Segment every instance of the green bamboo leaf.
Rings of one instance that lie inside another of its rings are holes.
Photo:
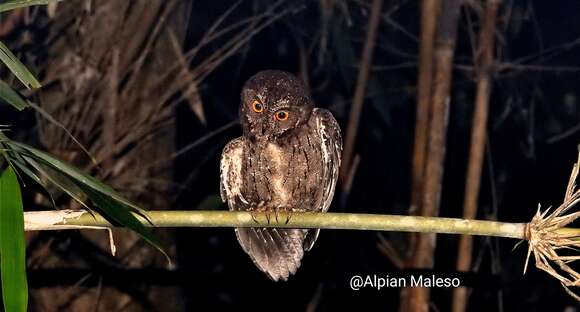
[[[0,4],[0,13],[6,11],[13,10],[13,9],[25,7],[37,5],[45,5],[51,2],[59,2],[63,0],[13,0],[11,1],[4,1],[4,3]]]
[[[3,101],[11,105],[20,111],[21,111],[29,106],[27,101],[25,100],[15,91],[6,83],[0,79],[0,101]]]
[[[0,254],[1,258],[0,265],[0,271],[4,308],[6,312],[23,312],[27,311],[28,291],[26,276],[25,251],[24,226],[23,207],[19,184],[15,173],[12,167],[8,167],[0,177]]]
[[[148,221],[151,222],[143,209],[125,199],[109,186],[76,168],[61,161],[46,153],[21,143],[10,140],[5,137],[0,136],[0,141],[7,146],[14,152],[19,154],[23,158],[36,170],[78,201],[82,203],[80,199],[79,190],[87,196],[103,213],[107,217],[134,231],[145,240],[164,254],[169,262],[169,258],[162,248],[160,243],[156,238],[130,211],[134,211],[143,217]],[[69,187],[72,183],[77,187]]]
[[[18,161],[14,161],[12,158],[10,161],[17,169],[21,171],[39,185],[43,187],[43,184],[41,180],[36,173],[32,172],[26,165]]]
[[[82,190],[77,187],[77,185],[72,182],[66,177],[49,167],[41,164],[35,161],[29,157],[24,155],[23,157],[26,161],[32,167],[54,185],[61,189],[61,190],[72,198],[88,210],[91,208],[85,203],[84,197]],[[42,187],[46,189],[46,185]]]
[[[121,224],[137,233],[139,236],[163,254],[171,264],[171,260],[162,247],[162,243],[153,234],[150,229],[146,227],[130,212],[130,208],[122,203],[93,189],[85,184],[77,182],[78,187],[82,189],[87,196],[103,211],[105,215],[117,223]]]
[[[14,167],[14,168],[23,173],[33,180],[36,183],[43,188],[53,207],[57,209],[56,203],[52,195],[45,182],[41,180],[37,173],[28,168],[28,163],[21,158],[23,157],[18,157],[18,159],[13,158],[10,156],[8,156],[10,162]],[[25,186],[24,181],[22,186],[26,187]],[[6,154],[9,155],[9,153]]]
[[[25,174],[39,185],[45,187],[42,181],[38,175],[30,169],[28,168],[28,164],[21,155],[10,150],[6,150],[6,153],[4,153],[5,158],[14,166],[14,169],[17,169]],[[0,147],[2,145],[0,141]]]
[[[28,88],[40,88],[41,85],[31,72],[27,69],[9,49],[0,41],[0,59],[20,81]]]
[[[24,144],[7,139],[5,139],[5,144],[18,152],[22,155],[25,155],[43,163],[62,173],[67,176],[76,184],[80,183],[87,186],[93,190],[108,196],[134,210],[145,218],[147,218],[144,210],[131,202],[124,198],[109,186],[79,169],[73,166],[63,162],[54,157],[49,154]]]

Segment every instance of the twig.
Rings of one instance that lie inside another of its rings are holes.
[[[525,72],[533,71],[540,72],[571,73],[575,73],[580,71],[580,67],[574,66],[545,65],[525,64],[517,64],[506,62],[503,63],[499,62],[494,62],[491,66],[494,72],[494,73],[501,74],[505,76],[509,74],[501,72],[510,71],[519,74]],[[480,70],[476,67],[471,65],[461,64],[455,64],[454,69],[466,72],[474,72]],[[376,67],[376,70],[382,70],[382,67]]]
[[[393,264],[398,270],[404,270],[405,260],[397,250],[390,242],[385,236],[378,232],[379,241],[377,243],[377,247]]]
[[[367,32],[360,63],[361,64],[358,76],[350,114],[349,121],[346,133],[345,146],[343,153],[340,180],[341,187],[344,187],[350,168],[352,162],[357,131],[366,89],[366,87],[372,61],[372,57],[375,44],[375,40],[380,22],[381,11],[382,7],[382,0],[373,0],[370,19]]]
[[[204,143],[211,139],[217,135],[222,133],[227,130],[237,125],[239,122],[238,120],[234,120],[206,134],[200,138],[193,142],[188,144],[177,151],[176,151],[167,157],[153,162],[149,164],[144,165],[144,168],[148,168],[153,167],[160,164],[166,163],[182,155]]]
[[[205,126],[207,123],[201,97],[199,91],[198,82],[195,78],[193,73],[190,71],[189,66],[182,51],[182,47],[180,45],[179,40],[173,31],[169,31],[169,38],[175,53],[176,60],[181,63],[181,70],[178,83],[183,91],[182,97],[187,100],[191,109],[203,125]]]
[[[547,139],[546,141],[548,144],[552,144],[571,136],[580,131],[580,124],[578,124],[563,132],[553,136]]]
[[[489,101],[491,89],[491,67],[493,59],[494,42],[497,14],[501,0],[488,0],[486,7],[485,15],[482,28],[480,33],[478,54],[475,61],[479,69],[478,74],[475,107],[472,128],[468,170],[466,180],[463,213],[463,218],[468,219],[475,219],[477,211],[477,204],[480,187],[486,140],[487,125]],[[468,271],[471,265],[473,244],[471,236],[462,235],[459,240],[457,262],[456,267],[458,271]],[[465,311],[468,301],[467,290],[465,287],[455,288],[453,294],[452,311],[457,312]]]

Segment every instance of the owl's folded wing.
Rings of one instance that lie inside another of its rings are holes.
[[[331,204],[334,195],[336,183],[338,179],[340,165],[341,161],[342,145],[342,140],[339,125],[331,113],[325,109],[316,108],[313,112],[316,119],[316,125],[321,141],[322,158],[323,162],[322,171],[322,180],[323,186],[321,206],[314,211],[319,211],[326,212]]]
[[[316,123],[316,129],[321,139],[322,165],[322,188],[320,204],[318,207],[314,207],[313,211],[326,212],[330,206],[334,195],[336,184],[338,179],[341,160],[342,146],[342,140],[340,132],[340,128],[337,122],[331,113],[325,109],[315,108],[313,113]],[[316,241],[321,229],[312,229],[307,231],[303,245],[304,250],[307,251],[311,249]]]
[[[241,195],[242,175],[241,175],[244,139],[242,136],[231,141],[224,147],[221,158],[220,167],[220,194],[223,202],[227,202],[230,210],[239,210],[235,207],[239,201],[244,201],[243,196]]]

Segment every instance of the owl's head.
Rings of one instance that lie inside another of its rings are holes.
[[[248,138],[255,140],[275,140],[299,128],[309,120],[314,104],[308,92],[300,79],[289,73],[281,71],[269,70],[259,72],[250,78],[244,85],[241,96],[240,119],[244,134]]]

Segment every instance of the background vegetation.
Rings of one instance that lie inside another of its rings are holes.
[[[576,1],[560,1],[556,6],[545,1],[332,1],[243,1],[237,2],[185,1],[114,1],[68,0],[58,4],[14,10],[0,16],[0,38],[38,77],[43,89],[27,90],[2,66],[0,76],[23,96],[43,109],[19,112],[8,106],[0,106],[0,125],[10,124],[9,138],[43,149],[103,180],[133,202],[151,209],[226,209],[218,200],[218,163],[222,146],[241,132],[236,122],[240,88],[247,78],[261,69],[283,69],[300,75],[310,87],[318,106],[330,108],[346,133],[355,126],[358,132],[332,211],[401,214],[424,213],[424,203],[416,194],[429,194],[439,202],[430,213],[453,217],[462,217],[467,173],[474,115],[478,85],[487,75],[491,88],[483,137],[481,185],[476,193],[477,218],[518,222],[530,221],[539,201],[546,206],[560,204],[571,165],[576,160],[580,114],[577,90],[579,80],[580,6]],[[163,256],[126,230],[115,230],[117,256],[110,255],[108,235],[100,231],[32,232],[26,238],[31,310],[46,311],[157,311],[226,308],[300,310],[332,310],[364,307],[370,310],[389,310],[413,306],[400,299],[399,289],[351,291],[347,282],[353,274],[401,275],[401,269],[458,274],[469,288],[468,310],[561,310],[576,303],[563,292],[557,281],[534,269],[522,276],[526,248],[513,249],[513,242],[491,238],[475,238],[467,273],[456,273],[458,237],[439,235],[436,246],[417,248],[425,239],[404,234],[325,230],[296,275],[286,283],[273,283],[257,270],[238,245],[231,229],[183,229],[157,232],[167,246],[174,265],[169,267]],[[423,162],[416,162],[417,113],[425,102],[416,100],[423,91],[432,107],[428,120],[448,121],[428,124],[427,138],[440,133],[446,150],[426,150]],[[418,81],[425,68],[420,58],[426,42],[420,25],[432,25],[435,50],[427,54],[437,76],[428,93]],[[45,210],[52,205],[44,190],[25,178],[24,201],[25,210]],[[68,181],[45,181],[59,209],[82,207],[57,186]],[[433,289],[427,302],[441,311],[451,307],[452,289]],[[489,6],[498,5],[491,42],[482,35]],[[45,110],[87,148],[89,158],[62,128],[41,113]],[[358,125],[348,126],[356,102],[362,108]],[[441,15],[425,9],[430,2],[444,5]],[[425,178],[417,168],[437,173]],[[362,52],[372,40],[371,57]],[[449,94],[439,87],[447,79]],[[425,19],[438,16],[433,25]],[[422,302],[414,293],[412,303]],[[486,48],[492,55],[481,57]],[[376,35],[368,35],[375,24]],[[431,178],[433,187],[423,186]]]

